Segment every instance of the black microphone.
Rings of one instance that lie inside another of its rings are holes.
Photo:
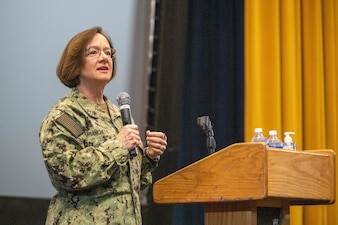
[[[130,107],[130,98],[129,94],[125,92],[120,92],[122,93],[119,93],[116,99],[117,102],[119,106],[123,123],[123,125],[131,124],[132,123],[132,119]],[[129,152],[131,157],[135,157],[137,154],[135,147],[134,149],[130,150]]]

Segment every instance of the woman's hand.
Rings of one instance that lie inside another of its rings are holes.
[[[146,153],[149,157],[153,159],[157,159],[163,154],[166,149],[167,145],[167,136],[162,132],[152,132],[148,130],[146,133],[146,138],[148,149],[147,147]]]
[[[129,151],[140,145],[141,143],[140,132],[139,134],[138,126],[134,124],[131,124],[123,126],[119,133],[117,135],[117,139],[118,139],[123,142],[126,147]]]

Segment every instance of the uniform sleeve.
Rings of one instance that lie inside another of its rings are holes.
[[[152,173],[158,166],[158,161],[155,161],[149,158],[145,153],[145,151],[144,150],[142,161],[142,166],[141,183],[141,190],[145,189],[145,188],[151,184],[152,184]]]
[[[63,126],[59,124],[52,118],[47,117],[42,124],[39,137],[42,149],[43,157],[51,180],[53,184],[58,190],[61,189],[68,191],[75,191],[87,189],[103,183],[111,178],[113,174],[117,172],[119,167],[126,165],[129,159],[129,153],[123,143],[116,139],[114,133],[109,133],[92,135],[93,140],[98,140],[99,144],[95,144],[87,142],[88,138],[86,133],[80,134],[82,136],[76,137]]]

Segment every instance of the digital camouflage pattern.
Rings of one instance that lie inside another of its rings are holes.
[[[105,224],[138,225],[142,224],[141,209],[139,198],[139,191],[149,185],[152,181],[151,171],[158,165],[144,155],[143,147],[137,149],[138,155],[131,159],[123,143],[116,139],[116,135],[123,126],[119,108],[106,99],[110,116],[99,106],[90,101],[74,88],[67,96],[56,103],[52,108],[42,123],[39,136],[44,160],[51,182],[58,192],[51,200],[46,221],[46,225],[60,225],[67,224],[86,225],[92,224],[98,225]],[[68,119],[72,123],[66,123],[59,117]]]

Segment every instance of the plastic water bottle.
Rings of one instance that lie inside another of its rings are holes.
[[[275,130],[270,130],[269,133],[269,138],[268,138],[266,143],[268,148],[283,148],[283,143],[277,136],[277,131]]]
[[[263,142],[265,143],[267,141],[266,136],[265,138],[262,132],[262,128],[255,128],[254,131],[255,134],[251,140],[251,142]]]

